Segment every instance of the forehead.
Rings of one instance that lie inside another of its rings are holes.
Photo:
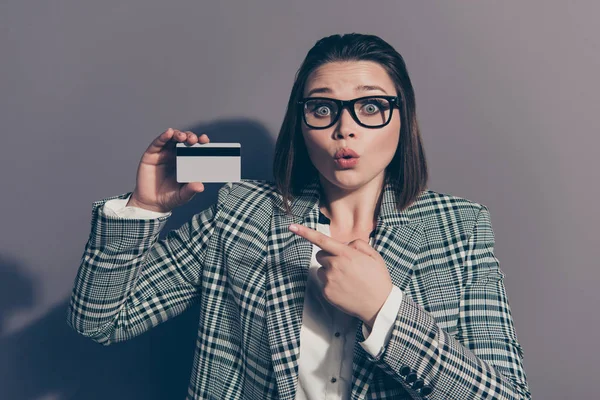
[[[393,81],[382,65],[372,61],[346,61],[342,62],[333,62],[327,63],[314,70],[308,77],[304,86],[303,94],[305,97],[310,90],[317,88],[329,88],[331,94],[348,95],[353,95],[360,92],[355,90],[357,86],[364,85],[374,85],[382,87],[389,94],[396,94],[395,86]]]

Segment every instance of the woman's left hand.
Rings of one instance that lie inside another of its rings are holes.
[[[323,266],[317,270],[318,277],[324,283],[323,292],[324,298],[333,305],[346,313],[360,318],[370,330],[379,311],[385,302],[392,289],[393,284],[384,260],[378,252],[362,239],[357,239],[346,244],[338,241],[320,232],[298,224],[292,224],[299,228],[295,233],[322,249],[316,253],[316,260]]]

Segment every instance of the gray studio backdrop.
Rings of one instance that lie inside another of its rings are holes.
[[[0,233],[0,386],[2,399],[184,399],[191,369],[198,308],[189,311],[130,342],[104,347],[78,336],[65,325],[68,299],[90,229],[92,201],[133,190],[139,158],[150,141],[168,127],[208,133],[212,140],[243,143],[242,178],[270,180],[273,149],[295,74],[307,51],[319,38],[336,33],[357,32],[378,34],[393,45],[405,58],[416,92],[417,110],[431,173],[429,188],[488,205],[496,237],[496,255],[500,261],[533,396],[538,399],[596,398],[600,293],[598,183],[600,32],[595,18],[600,14],[600,3],[593,1],[420,2],[416,1],[299,1],[295,2],[173,1],[29,2],[5,0],[0,5],[0,116],[1,126],[0,169],[2,223]],[[174,229],[213,202],[220,184],[206,184],[206,191],[174,213],[165,229]]]

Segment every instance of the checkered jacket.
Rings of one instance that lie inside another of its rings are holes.
[[[158,236],[169,216],[152,219],[125,219],[106,215],[102,207],[107,200],[130,196],[130,192],[93,203],[91,231],[74,284],[66,322],[79,333],[103,345],[128,340],[200,303],[198,335],[187,399],[294,399],[298,380],[299,341],[305,289],[313,244],[287,229],[292,222],[317,229],[319,210],[318,180],[314,180],[291,204],[293,214],[286,214],[273,182],[246,179],[220,187],[217,202],[159,240]],[[373,244],[385,260],[393,283],[405,293],[388,345],[375,359],[357,343],[354,348],[351,399],[428,399],[432,400],[505,399],[531,399],[523,364],[523,350],[518,342],[498,260],[494,254],[494,239],[488,207],[469,200],[425,189],[411,206],[399,213],[395,207],[394,188],[388,184],[384,188]],[[356,331],[356,342],[364,340],[361,322]]]

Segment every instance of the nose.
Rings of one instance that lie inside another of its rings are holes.
[[[343,107],[340,112],[339,118],[336,125],[336,136],[341,138],[342,137],[354,136],[357,124],[356,124],[348,107]]]

